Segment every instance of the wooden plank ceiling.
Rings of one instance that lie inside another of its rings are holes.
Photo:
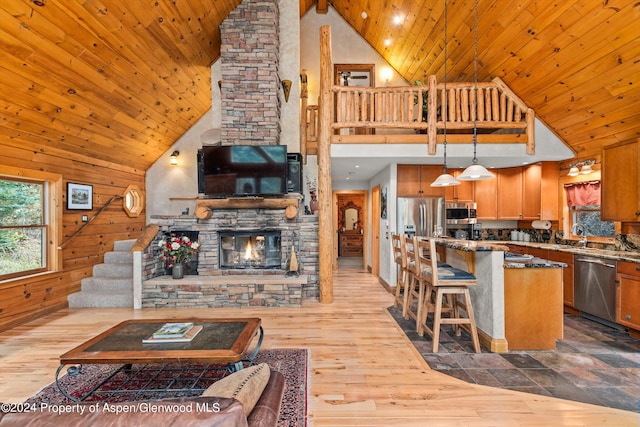
[[[185,0],[171,1],[105,0],[3,0],[0,4],[0,37],[2,45],[0,67],[0,144],[40,150],[60,150],[145,170],[211,107],[210,65],[219,57],[219,24],[241,0]],[[581,158],[597,154],[601,146],[640,137],[640,5],[634,0],[586,0],[579,2],[548,0],[479,0],[478,81],[488,81],[496,76],[502,78]],[[443,0],[329,0],[329,4],[385,58],[407,81],[424,80],[431,73],[443,79]],[[447,81],[468,81],[473,79],[473,0],[449,1]],[[300,0],[301,16],[317,4],[312,0]],[[403,23],[396,26],[391,18],[399,14]]]

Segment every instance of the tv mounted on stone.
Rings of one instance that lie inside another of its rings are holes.
[[[214,198],[264,196],[275,196],[287,194],[287,178],[288,166],[286,145],[228,145],[226,146],[204,146],[198,153],[198,191],[202,196]]]

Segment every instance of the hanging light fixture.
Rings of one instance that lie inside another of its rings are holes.
[[[447,172],[447,142],[446,138],[447,134],[446,130],[447,116],[446,92],[447,72],[447,0],[444,0],[444,47],[443,51],[444,55],[444,76],[443,91],[444,95],[442,98],[442,112],[441,112],[443,119],[443,141],[444,155],[443,172],[435,181],[430,184],[431,187],[445,187],[459,185],[462,183]]]
[[[478,0],[475,0],[474,7],[474,89],[474,113],[473,118],[474,122],[473,133],[473,156],[472,165],[466,168],[462,174],[458,176],[458,179],[462,181],[470,181],[485,180],[495,178],[495,175],[490,172],[484,167],[478,163],[476,151],[477,147],[477,104],[477,79],[478,43]]]

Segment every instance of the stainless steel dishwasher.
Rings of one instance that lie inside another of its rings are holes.
[[[590,314],[611,322],[615,323],[616,319],[616,272],[617,266],[616,261],[611,261],[606,259],[583,256],[576,256],[574,263],[574,307],[584,313]]]

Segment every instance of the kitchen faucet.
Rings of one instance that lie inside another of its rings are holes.
[[[587,238],[585,226],[579,223],[575,223],[572,227],[571,229],[571,233],[575,235],[581,236],[581,238],[579,242],[579,245],[583,248],[587,246]]]

